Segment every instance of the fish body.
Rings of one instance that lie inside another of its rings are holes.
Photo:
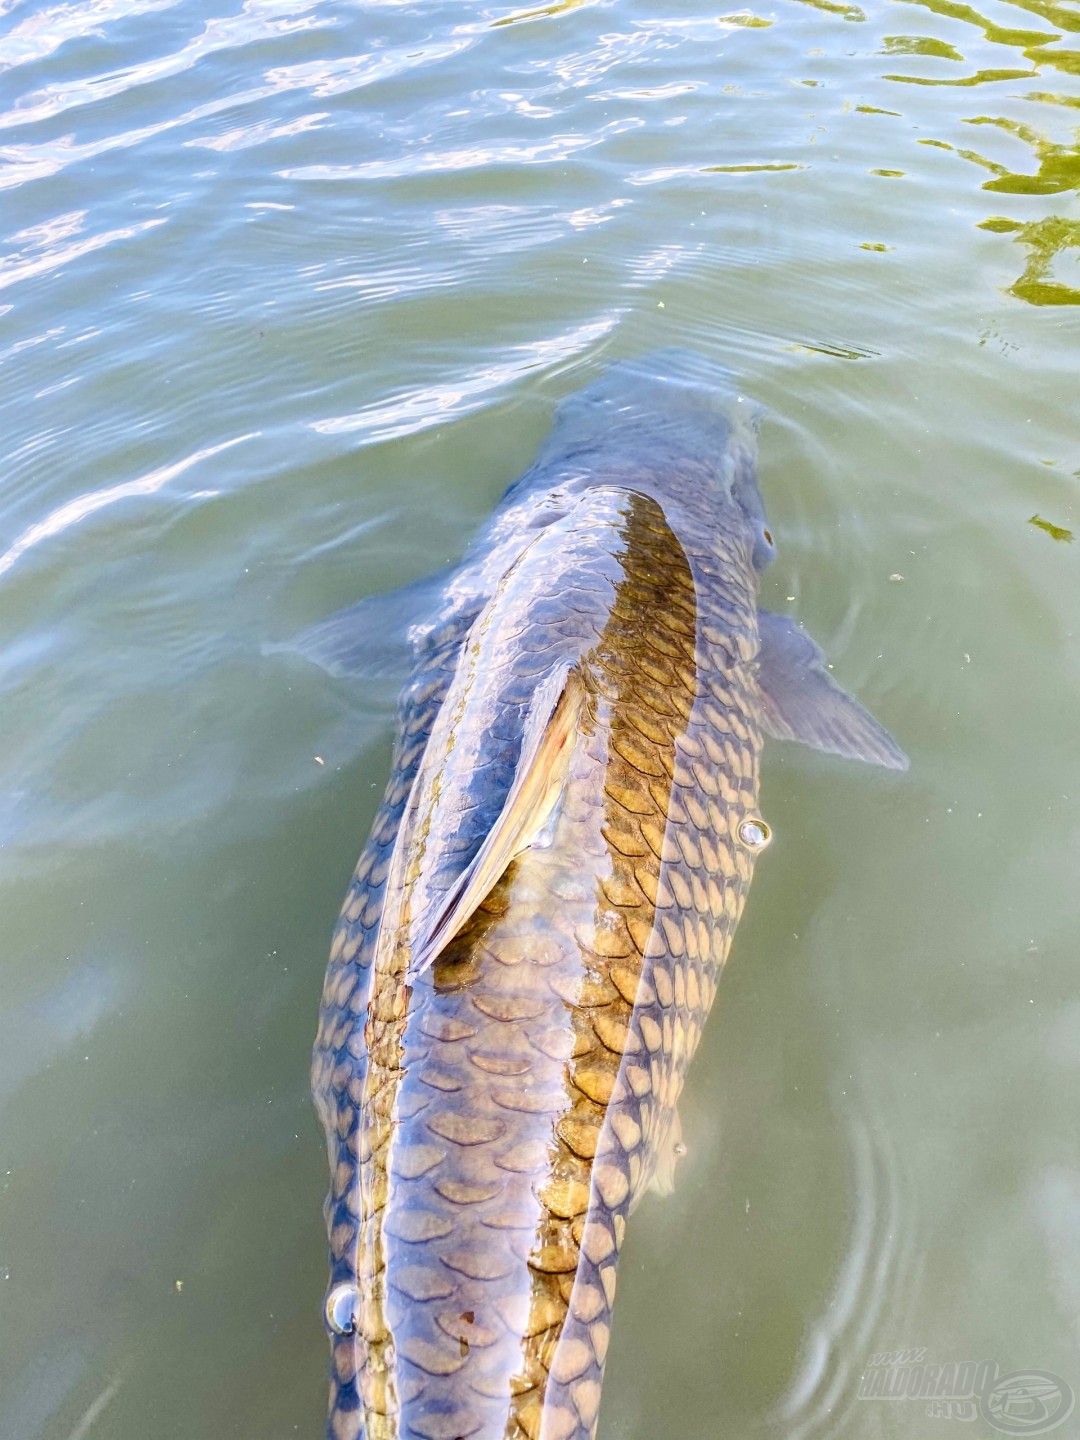
[[[773,550],[757,486],[754,412],[719,385],[664,360],[614,367],[597,385],[564,403],[537,463],[508,493],[459,571],[443,586],[436,614],[412,629],[413,670],[402,696],[392,778],[346,897],[333,942],[314,1057],[313,1091],[328,1137],[332,1179],[326,1210],[332,1259],[327,1311],[332,1347],[329,1435],[346,1440],[590,1440],[596,1428],[620,1251],[629,1214],[646,1188],[668,1190],[682,1145],[676,1105],[769,828],[758,816],[758,763],[765,732],[899,768],[904,758],[874,720],[831,681],[814,644],[787,621],[758,614],[758,576]]]

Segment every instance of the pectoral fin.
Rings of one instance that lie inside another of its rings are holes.
[[[415,977],[427,969],[470,919],[514,859],[540,840],[555,809],[565,782],[570,752],[578,727],[583,692],[577,671],[563,665],[538,685],[526,718],[519,761],[505,804],[477,854],[440,901],[434,913],[422,922],[420,932],[413,940],[410,975]]]
[[[874,717],[831,678],[821,649],[791,618],[762,611],[758,616],[760,644],[758,680],[761,697],[763,729],[774,738],[799,741],[820,750],[898,770],[908,769],[908,758]]]
[[[675,1184],[675,1173],[678,1162],[686,1154],[686,1147],[683,1141],[681,1120],[678,1108],[673,1108],[663,1130],[658,1138],[656,1161],[649,1188],[660,1196],[667,1196],[673,1193]]]
[[[686,1153],[686,1147],[683,1142],[681,1118],[677,1107],[671,1107],[660,1117],[659,1126],[650,1159],[645,1165],[631,1198],[630,1213],[634,1211],[645,1193],[652,1192],[663,1197],[671,1196],[675,1187],[675,1174],[678,1163]]]
[[[444,572],[387,593],[374,594],[314,624],[285,642],[268,642],[262,646],[264,654],[295,655],[335,677],[351,681],[403,680],[411,668],[412,652],[408,637],[413,626],[436,614],[448,579]]]

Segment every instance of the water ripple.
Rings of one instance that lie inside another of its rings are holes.
[[[886,1315],[894,1325],[905,1308],[906,1298],[918,1273],[909,1197],[905,1193],[897,1156],[887,1144],[888,1129],[881,1117],[862,1114],[848,1101],[842,1111],[848,1143],[851,1214],[844,1256],[824,1305],[808,1323],[800,1364],[770,1419],[788,1440],[808,1440],[837,1434],[855,1397],[859,1375],[873,1347],[872,1341]]]
[[[188,72],[218,52],[244,47],[276,37],[294,34],[317,23],[311,13],[316,0],[246,0],[239,15],[208,20],[200,34],[173,53],[77,81],[70,80],[44,87],[19,101],[13,109],[0,116],[0,125],[9,127],[40,122],[81,107],[93,105]],[[271,93],[274,82],[258,93]]]
[[[322,435],[362,434],[364,443],[372,444],[423,431],[450,418],[468,413],[526,372],[532,372],[562,364],[585,353],[613,331],[617,323],[616,315],[610,315],[580,325],[567,332],[525,345],[506,347],[506,358],[474,370],[452,380],[395,395],[392,400],[375,403],[355,413],[311,421],[311,428]]]
[[[0,57],[0,71],[46,59],[70,41],[89,37],[99,33],[110,24],[131,18],[169,10],[178,4],[180,0],[91,0],[85,4],[47,6],[18,23],[6,36],[4,50]]]
[[[593,148],[603,143],[604,132],[617,133],[610,125],[591,134],[563,135],[530,145],[512,144],[501,145],[481,144],[449,150],[431,150],[384,160],[334,165],[328,164],[293,167],[278,172],[286,180],[329,182],[415,177],[427,174],[447,175],[466,170],[489,170],[501,166],[517,166],[561,163],[580,151]],[[637,122],[617,122],[620,131]]]
[[[165,223],[164,217],[152,219],[85,237],[66,245],[56,245],[63,221],[74,221],[74,227],[65,233],[75,233],[85,218],[85,212],[72,212],[69,216],[63,217],[51,226],[45,225],[22,233],[23,240],[33,236],[44,253],[28,258],[18,255],[0,256],[0,291],[23,280],[42,275],[70,263],[120,240],[126,240],[147,232]]]
[[[195,466],[255,437],[250,433],[197,451],[177,462],[157,469],[136,479],[82,494],[58,507],[42,520],[27,528],[0,557],[0,575],[10,570],[26,552],[45,541],[57,537],[94,514],[126,499],[153,495],[179,476]]]

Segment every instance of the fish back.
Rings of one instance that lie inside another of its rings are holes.
[[[572,555],[573,520],[566,531],[567,561],[558,569],[558,533],[511,578],[487,623],[500,644],[513,644],[493,691],[498,713],[523,713],[529,694],[557,661],[568,662],[583,697],[559,804],[548,833],[516,859],[424,976],[410,975],[407,904],[419,881],[415,857],[394,886],[391,835],[418,784],[425,722],[429,742],[465,665],[480,686],[486,661],[468,653],[478,635],[445,652],[426,706],[409,712],[387,801],[342,913],[317,1059],[337,1163],[330,1219],[335,1279],[359,1282],[356,1331],[335,1341],[331,1434],[369,1438],[584,1440],[595,1432],[620,1246],[630,1208],[648,1185],[666,1186],[678,1147],[677,1100],[745,895],[754,856],[738,829],[756,807],[758,736],[755,717],[753,580],[742,548],[703,559],[686,553],[655,498],[615,487],[588,511],[589,542]],[[466,863],[495,804],[465,766],[452,805],[434,786],[423,814],[439,803],[452,844],[428,859],[444,886],[452,882],[450,852]],[[436,776],[446,781],[458,746],[468,752],[468,697]],[[513,745],[486,790],[507,793]],[[530,564],[550,582],[533,594]]]

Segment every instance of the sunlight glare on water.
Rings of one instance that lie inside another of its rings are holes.
[[[1076,877],[1080,856],[1077,387],[1080,323],[1080,14],[1071,0],[775,0],[722,14],[690,1],[481,5],[250,0],[215,12],[209,0],[28,0],[0,6],[0,964],[0,1436],[17,1440],[319,1436],[325,1400],[323,1146],[307,1093],[308,1059],[330,928],[388,769],[395,682],[388,672],[359,688],[301,663],[277,643],[354,599],[431,574],[452,560],[545,435],[553,403],[615,358],[679,344],[723,365],[763,409],[762,486],[779,550],[762,598],[805,622],[845,683],[889,726],[913,761],[900,780],[776,745],[766,754],[762,805],[772,836],[682,1108],[687,1153],[673,1197],[645,1202],[630,1229],[602,1412],[600,1440],[733,1436],[766,1440],[924,1440],[926,1402],[859,1397],[875,1352],[925,1347],[931,1359],[1053,1372],[1075,1389],[1080,1211]]]

